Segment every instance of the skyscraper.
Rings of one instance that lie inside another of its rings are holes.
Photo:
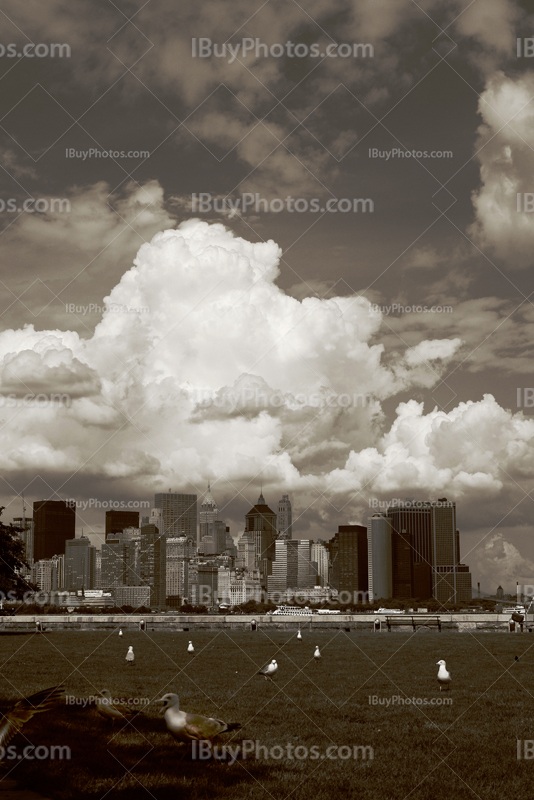
[[[218,600],[218,567],[211,564],[198,564],[198,603],[209,608],[217,604]]]
[[[150,524],[141,527],[140,550],[140,584],[151,586],[150,601],[151,607],[165,607],[166,603],[166,537],[161,534],[156,526]]]
[[[288,588],[297,588],[298,582],[298,541],[294,540],[277,539],[275,542],[275,558],[273,562],[271,575],[268,576],[268,581],[267,585],[269,593],[280,595],[285,592]],[[280,602],[280,598],[276,598]]]
[[[57,575],[57,567],[55,562],[47,559],[48,560],[38,560],[33,566],[31,572],[31,581],[38,586],[39,590],[43,592],[49,592],[54,591],[58,588]]]
[[[96,548],[91,545],[89,538],[85,536],[66,541],[65,546],[65,588],[72,591],[84,589],[94,589],[94,584],[96,561]]]
[[[456,527],[456,507],[454,502],[442,498],[436,501],[421,501],[407,500],[398,506],[390,507],[386,513],[393,527],[392,548],[394,597],[427,599],[433,597],[443,603],[471,599],[471,575],[467,566],[460,563],[459,542],[459,532]]]
[[[467,566],[460,563],[459,540],[459,532],[456,528],[456,506],[454,502],[442,498],[432,505],[432,539],[433,561],[433,596],[442,603],[468,601],[472,599],[471,575]]]
[[[277,539],[292,539],[292,509],[290,500],[288,495],[283,495],[281,500],[278,501],[277,524]]]
[[[252,532],[244,532],[238,541],[237,552],[236,567],[251,572],[255,567],[255,559],[256,549],[254,539]]]
[[[191,536],[197,542],[197,494],[180,494],[176,492],[170,492],[168,493],[159,493],[155,495],[155,507],[162,510],[163,526],[162,535],[167,536],[177,537],[180,536]]]
[[[261,570],[264,586],[266,586],[267,578],[271,573],[275,552],[275,543],[277,536],[276,524],[277,518],[276,514],[270,509],[261,493],[256,504],[246,515],[245,534],[249,533],[255,543],[255,568]]]
[[[166,594],[167,600],[172,606],[177,604],[177,597],[183,603],[188,596],[189,566],[192,558],[196,557],[196,546],[194,540],[190,537],[168,537],[166,540]]]
[[[102,544],[101,557],[101,588],[109,589],[121,586],[132,586],[141,585],[140,568],[140,529],[134,528],[128,528],[125,532],[109,535],[106,542]]]
[[[312,566],[311,555],[311,540],[298,540],[297,588],[301,589],[307,589],[312,588],[315,584],[315,572]]]
[[[125,528],[130,527],[139,528],[139,511],[109,510],[106,512],[105,525],[105,534],[107,539],[108,535],[122,532]]]
[[[23,543],[25,548],[25,558],[27,563],[31,567],[33,563],[34,545],[34,523],[33,519],[25,517],[18,517],[13,519],[13,525],[23,529],[19,536]]]
[[[339,540],[337,534],[329,540],[325,542],[325,547],[329,555],[329,585],[332,589],[339,590]]]
[[[351,602],[366,602],[368,590],[368,568],[367,531],[366,527],[359,525],[338,525],[338,531],[334,538],[338,541],[337,555],[338,567],[338,586],[339,592],[348,592],[351,597]]]
[[[34,533],[34,560],[50,559],[54,555],[64,554],[66,541],[75,537],[76,512],[74,505],[63,501],[44,500],[34,502],[33,507]]]
[[[213,535],[213,529],[215,521],[218,519],[218,508],[212,495],[209,481],[206,494],[202,503],[199,518],[199,527],[200,541],[205,537],[203,536]]]
[[[268,579],[268,593],[282,593],[289,589],[295,590],[312,588],[315,584],[315,571],[312,566],[311,555],[311,549],[312,543],[308,540],[296,540],[276,539],[275,544],[275,558],[272,565],[272,572]]]
[[[319,585],[325,587],[329,585],[329,554],[324,542],[320,540],[316,542],[311,542],[311,558],[312,564],[317,565],[314,567],[316,576],[315,585]]]
[[[407,501],[403,504],[388,508],[387,516],[391,521],[393,532],[393,585],[394,597],[401,599],[415,598],[426,599],[432,597],[432,507],[430,503],[424,502]]]
[[[369,598],[371,603],[378,599],[389,599],[393,597],[392,537],[393,532],[390,519],[385,514],[374,514],[369,520],[367,526],[368,552]]]

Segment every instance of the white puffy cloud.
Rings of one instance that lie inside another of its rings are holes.
[[[479,103],[479,109],[483,122],[478,131],[477,158],[480,163],[481,187],[473,193],[472,198],[476,214],[476,220],[471,230],[478,244],[504,261],[507,269],[523,268],[532,264],[532,251],[534,243],[534,212],[518,208],[517,194],[531,193],[530,201],[534,200],[531,176],[534,163],[534,109],[531,102],[534,91],[534,77],[529,72],[516,77],[509,77],[498,71],[489,81]]]
[[[118,477],[145,475],[150,482],[171,474],[179,481],[203,482],[206,476],[214,473],[230,481],[249,480],[268,464],[273,474],[295,482],[302,471],[316,474],[348,453],[349,446],[369,444],[382,417],[379,401],[411,386],[424,386],[436,380],[437,372],[403,357],[391,368],[383,363],[383,346],[369,342],[379,329],[381,320],[362,296],[294,299],[276,286],[280,248],[272,241],[254,244],[235,236],[221,225],[190,220],[178,229],[160,232],[140,248],[133,264],[105,300],[109,307],[91,338],[82,339],[72,331],[35,331],[32,326],[0,333],[0,374],[3,390],[69,392],[73,403],[63,408],[24,409],[24,414],[3,410],[10,422],[1,430],[3,466],[8,467],[14,443],[23,434],[47,442],[55,454],[67,433],[69,462],[86,471]],[[445,363],[457,349],[453,341],[421,342],[421,354]],[[110,310],[144,308],[144,313]]]
[[[518,530],[522,542],[513,542],[509,540],[510,532],[498,530],[487,537],[483,537],[476,549],[477,560],[481,583],[484,588],[494,593],[498,585],[502,585],[506,592],[515,593],[516,582],[521,586],[534,585],[534,562],[528,555],[528,540],[530,532],[526,527]]]
[[[372,497],[391,498],[414,492],[418,497],[436,496],[441,493],[458,500],[472,500],[497,497],[505,485],[520,492],[518,468],[523,467],[523,477],[531,477],[534,473],[534,421],[501,408],[491,395],[485,395],[481,401],[460,403],[448,413],[436,409],[425,415],[423,405],[413,400],[400,404],[396,411],[397,417],[389,431],[384,434],[376,446],[351,452],[343,469],[335,470],[326,477],[331,492],[345,494],[350,486],[359,493],[360,501]]]

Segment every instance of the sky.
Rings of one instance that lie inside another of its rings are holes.
[[[261,489],[273,510],[283,493],[292,498],[294,538],[330,538],[341,524],[361,524],[389,502],[446,498],[456,501],[462,557],[485,592],[533,583],[534,382],[532,377],[534,200],[534,19],[526,3],[502,0],[231,0],[82,3],[0,0],[0,168],[0,466],[3,519],[21,516],[22,500],[76,499],[77,530],[102,543],[106,503],[148,503],[162,490],[206,493],[207,481],[235,539]]]

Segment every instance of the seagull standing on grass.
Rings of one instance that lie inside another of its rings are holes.
[[[258,675],[264,675],[266,680],[268,679],[272,680],[272,676],[277,672],[278,668],[277,662],[274,658],[271,662],[256,673]]]
[[[314,658],[318,663],[318,660],[322,658],[319,647],[317,645],[314,653]]]
[[[297,635],[297,640],[301,641],[302,639],[301,632],[299,628]]]
[[[206,717],[181,711],[179,707],[179,698],[177,694],[170,693],[163,696],[158,702],[164,703],[163,710],[166,724],[169,731],[175,739],[184,742],[188,742],[205,740],[209,741],[220,734],[228,731],[237,730],[242,727],[240,723],[227,723],[219,719]]]
[[[134,655],[133,648],[134,647],[130,646],[127,653],[126,657],[126,661],[133,664],[135,656]]]
[[[444,690],[448,691],[450,687],[451,680],[451,676],[446,667],[446,662],[443,660],[441,660],[436,663],[439,667],[437,678],[440,686],[440,691]]]
[[[188,648],[187,647],[187,652],[192,653],[194,652],[194,647],[192,641],[189,641]]]
[[[134,715],[134,711],[126,705],[121,704],[120,707],[113,703],[113,699],[109,690],[108,689],[104,689],[99,692],[100,697],[97,700],[97,710],[100,715],[113,723],[118,720],[124,720],[129,718]]]

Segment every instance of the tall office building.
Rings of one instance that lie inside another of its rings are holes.
[[[432,576],[433,553],[432,536],[432,507],[430,503],[424,502],[407,501],[397,506],[388,508],[387,516],[391,521],[393,532],[393,569],[394,597],[406,599],[411,598],[427,599],[433,597]]]
[[[122,532],[125,528],[130,527],[139,528],[139,511],[110,510],[106,512],[105,525],[105,530],[106,540],[109,534],[110,535]]]
[[[141,585],[140,564],[140,546],[141,540],[140,529],[134,528],[128,528],[125,532],[109,535],[106,542],[102,544],[101,555],[101,588],[106,589],[115,588],[119,586],[132,586]],[[139,532],[134,536],[132,532]]]
[[[278,501],[277,524],[277,539],[292,539],[292,509],[290,500],[288,495],[283,495],[281,500]]]
[[[298,540],[298,546],[297,585],[298,589],[311,589],[315,584],[315,572],[312,565],[311,552],[311,540]]]
[[[267,586],[267,577],[271,574],[273,561],[275,556],[275,542],[277,538],[277,515],[270,509],[261,493],[256,504],[246,515],[245,533],[249,534],[253,539],[255,546],[255,568],[261,570],[263,585]]]
[[[31,567],[33,563],[34,543],[34,523],[33,519],[25,517],[17,517],[13,519],[13,526],[23,529],[18,535],[24,544],[25,552],[25,559],[29,566]]]
[[[316,579],[314,584],[325,587],[329,585],[329,554],[324,542],[320,540],[316,542],[311,542],[311,560],[314,567]]]
[[[315,584],[315,572],[312,565],[311,556],[311,540],[292,540],[276,539],[275,544],[275,558],[272,565],[272,571],[267,584],[269,593],[282,593],[289,589],[295,590],[312,588]]]
[[[339,540],[337,534],[329,540],[325,542],[325,547],[329,555],[329,585],[332,589],[339,590]]]
[[[191,561],[196,555],[196,544],[192,537],[167,537],[166,542],[166,599],[179,597],[181,602],[185,601],[189,594],[189,565]],[[170,605],[176,605],[177,600],[171,600]]]
[[[272,565],[272,571],[268,579],[267,587],[270,594],[282,594],[289,588],[297,588],[298,578],[298,541],[294,540],[289,540],[277,539],[275,542],[275,558]]]
[[[140,584],[151,586],[150,601],[151,607],[163,608],[166,604],[166,538],[155,525],[150,524],[141,527],[140,546]]]
[[[368,567],[369,599],[371,603],[378,599],[389,599],[393,597],[392,539],[393,532],[391,521],[385,514],[375,514],[369,519],[367,527],[368,549]]]
[[[340,525],[334,538],[337,542],[337,579],[338,585],[333,587],[338,589],[339,593],[343,592],[351,594],[351,602],[366,602],[368,590],[368,568],[367,531],[366,527],[359,525]]]
[[[176,492],[170,492],[168,493],[159,493],[155,495],[155,507],[162,511],[163,527],[162,534],[167,537],[191,536],[197,542],[197,494],[180,494]]]
[[[199,520],[199,528],[200,542],[205,537],[203,536],[213,535],[214,524],[218,519],[218,508],[211,493],[210,483],[208,481],[208,488],[200,509]]]
[[[65,588],[65,555],[63,554],[58,556],[53,556],[51,560],[56,567],[57,583],[57,589],[61,590]],[[96,561],[96,555],[95,558]]]
[[[460,563],[459,532],[456,527],[456,506],[454,502],[442,498],[432,505],[432,540],[433,562],[433,596],[440,602],[444,603],[451,602],[470,601],[472,597],[471,575],[468,566]]]
[[[210,608],[217,604],[218,600],[218,567],[212,564],[198,564],[198,603]]]
[[[75,537],[76,512],[74,506],[64,501],[43,500],[34,502],[33,507],[34,533],[34,560],[50,559],[54,555],[64,554],[66,541]]]
[[[217,585],[218,595],[218,602],[222,604],[230,604],[230,588],[232,581],[235,577],[235,574],[230,567],[224,566],[218,566],[218,573]]]
[[[236,567],[250,572],[255,569],[256,549],[254,538],[251,532],[244,532],[238,541],[237,550]]]
[[[173,606],[177,606],[185,601],[188,594],[188,571],[190,557],[186,556],[187,548],[186,541],[192,542],[194,555],[195,549],[194,544],[192,539],[187,540],[186,537],[170,537],[166,539],[166,597],[167,603]]]
[[[65,546],[65,588],[71,591],[75,591],[83,589],[94,589],[94,583],[96,560],[96,548],[91,545],[89,538],[85,536],[66,541]]]
[[[102,589],[101,577],[102,573],[101,569],[102,557],[102,550],[97,549],[95,556],[95,570],[94,589]]]
[[[55,561],[46,559],[35,562],[31,570],[31,581],[38,586],[40,591],[49,593],[58,589],[57,574],[57,567]]]
[[[436,501],[421,501],[407,500],[398,506],[389,508],[387,514],[393,529],[392,541],[393,561],[393,597],[426,599],[433,597],[443,603],[471,599],[471,577],[468,566],[460,564],[459,541],[459,532],[456,527],[456,507],[454,502],[442,498]]]

